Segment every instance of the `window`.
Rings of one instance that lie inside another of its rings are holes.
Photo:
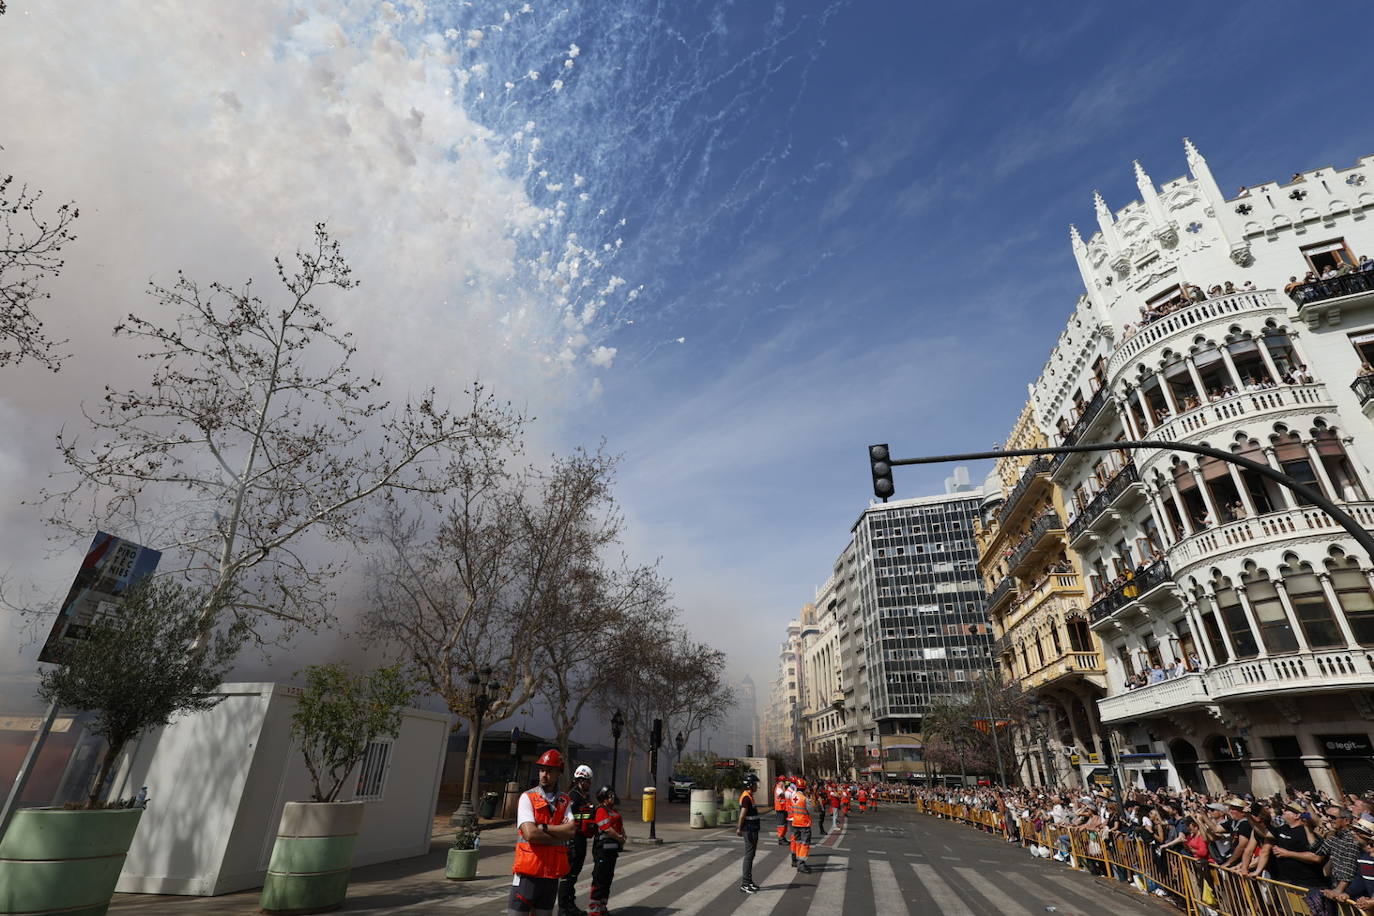
[[[1307,564],[1303,564],[1300,572],[1286,575],[1283,581],[1296,615],[1310,646],[1314,648],[1324,648],[1344,645],[1344,641],[1335,622],[1318,578]]]
[[[1374,366],[1374,329],[1366,329],[1349,336],[1350,342],[1360,356],[1362,363]]]
[[[1349,558],[1334,558],[1326,563],[1331,576],[1331,582],[1341,608],[1358,643],[1367,646],[1374,645],[1374,595],[1371,591],[1367,577],[1354,560]]]
[[[1188,304],[1189,301],[1178,284],[1174,284],[1163,291],[1149,298],[1146,304],[1147,312],[1158,312],[1162,309],[1175,307]]]
[[[1327,270],[1334,267],[1338,269],[1344,265],[1356,265],[1356,260],[1343,238],[1301,247],[1301,252],[1313,271],[1319,276]]]
[[[1298,644],[1284,610],[1277,590],[1264,571],[1256,570],[1244,578],[1250,604],[1257,620],[1265,645],[1269,652],[1276,653],[1297,651]]]
[[[392,740],[375,740],[368,743],[363,755],[353,799],[359,801],[382,801],[392,750]]]
[[[1258,655],[1258,648],[1237,592],[1229,583],[1229,580],[1224,580],[1228,584],[1215,590],[1216,603],[1229,636],[1239,658],[1249,658]]]

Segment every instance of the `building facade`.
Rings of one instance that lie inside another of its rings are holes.
[[[994,654],[1002,681],[1021,685],[1036,714],[1011,726],[1013,753],[1024,782],[1036,785],[1084,785],[1108,775],[1109,753],[1096,703],[1107,693],[1101,642],[1090,628],[1084,577],[1078,556],[1069,548],[1063,492],[1052,483],[1053,462],[1047,457],[1001,458],[985,484],[977,534],[980,569],[988,588],[987,613],[995,635]],[[1010,450],[1042,447],[1048,443],[1029,403],[1022,410],[1003,447]]]
[[[983,583],[978,574],[975,527],[983,490],[951,481],[944,495],[876,503],[864,511],[852,528],[858,621],[863,636],[855,650],[856,697],[867,704],[867,724],[859,736],[867,753],[869,778],[899,779],[924,777],[921,723],[930,705],[968,697],[974,683],[990,668],[992,638],[985,611]]]
[[[1374,789],[1374,602],[1370,560],[1327,515],[1260,475],[1230,463],[1161,446],[1056,457],[1047,471],[1062,504],[1070,561],[1087,585],[1089,626],[1102,645],[1106,694],[1096,706],[1128,783],[1267,794],[1290,786],[1335,792]],[[1374,369],[1374,273],[1360,270],[1366,254],[1374,254],[1372,156],[1347,169],[1322,168],[1223,195],[1202,155],[1185,140],[1188,175],[1158,186],[1135,164],[1140,199],[1115,212],[1095,194],[1097,231],[1086,239],[1071,227],[1070,240],[1085,289],[1033,391],[1028,406],[1052,444],[1146,440],[1206,445],[1260,462],[1326,494],[1367,528],[1374,526],[1370,461],[1374,454]]]

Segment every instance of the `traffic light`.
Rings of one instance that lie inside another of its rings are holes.
[[[871,445],[869,451],[874,494],[885,502],[894,494],[895,490],[890,462],[890,454],[888,444]]]

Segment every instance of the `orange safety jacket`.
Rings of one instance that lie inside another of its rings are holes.
[[[516,843],[513,873],[536,878],[560,878],[568,874],[570,869],[567,844],[533,844],[521,839]],[[567,817],[570,800],[566,795],[560,794],[556,796],[554,805],[550,805],[542,791],[535,788],[526,793],[532,804],[535,824],[561,825]]]
[[[803,792],[796,792],[789,801],[789,809],[791,817],[791,822],[794,827],[810,827],[813,823],[808,809],[806,797]]]

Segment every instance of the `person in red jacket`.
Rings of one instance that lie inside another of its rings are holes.
[[[564,766],[561,754],[556,750],[548,750],[538,759],[539,785],[520,796],[517,818],[519,840],[516,844],[509,907],[509,914],[533,913],[537,916],[550,916],[557,901],[559,882],[569,871],[568,844],[577,830],[568,796],[558,791],[558,782]]]
[[[622,818],[616,807],[618,799],[611,786],[604,786],[597,793],[598,807],[595,812],[594,817],[597,833],[593,844],[594,862],[589,900],[588,916],[608,916],[607,904],[618,856],[626,841]]]

